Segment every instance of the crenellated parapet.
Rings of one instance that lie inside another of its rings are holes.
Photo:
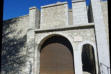
[[[51,4],[44,6],[41,7],[41,15],[40,28],[44,29],[42,28],[49,28],[47,29],[52,28],[56,28],[61,27],[67,25],[68,25],[68,6],[67,2],[58,2],[54,4]]]

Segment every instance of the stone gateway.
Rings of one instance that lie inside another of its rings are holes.
[[[40,11],[35,7],[33,7],[29,8],[29,14],[24,16],[19,17],[4,21],[3,24],[3,35],[2,44],[3,48],[2,49],[2,65],[1,74],[110,74],[110,65],[109,40],[108,36],[109,36],[108,32],[107,7],[107,1],[104,2],[99,0],[90,0],[90,2],[89,6],[86,5],[86,1],[84,0],[72,0],[72,7],[70,10],[68,7],[68,3],[66,2],[58,2],[54,4],[44,5],[46,6],[41,6],[41,11]]]
[[[53,37],[52,37],[45,41],[46,42],[42,45],[40,55],[40,74],[74,74],[74,69],[73,56],[73,52],[72,52],[73,50],[71,45],[67,39],[63,37],[59,36],[55,36]]]

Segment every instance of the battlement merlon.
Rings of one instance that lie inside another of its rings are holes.
[[[72,6],[73,20],[73,25],[75,26],[79,25],[77,26],[81,25],[88,24],[88,18],[87,13],[87,9],[85,0],[75,0],[72,2]]]
[[[57,3],[45,5],[46,6],[41,6],[41,9],[44,8],[52,7],[61,5],[68,4],[67,2],[57,2]]]
[[[34,28],[38,29],[40,26],[40,11],[34,6],[32,7],[30,7],[29,10],[29,29],[36,29]]]
[[[51,4],[44,6],[41,7],[41,17],[40,24],[40,28],[56,28],[61,27],[67,25],[68,25],[68,6],[67,2],[58,2],[54,4]]]

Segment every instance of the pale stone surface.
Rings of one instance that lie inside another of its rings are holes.
[[[38,32],[35,37],[35,41],[36,43],[34,44],[39,45],[37,48],[36,46],[36,49],[39,53],[40,51],[39,47],[40,49],[40,44],[41,46],[42,44],[48,37],[49,36],[50,37],[52,35],[56,34],[57,35],[61,35],[67,38],[71,43],[73,47],[74,57],[75,61],[74,59],[75,66],[74,64],[75,68],[75,74],[79,74],[77,73],[82,74],[82,69],[81,54],[81,49],[78,49],[78,46],[81,42],[81,41],[77,42],[79,41],[74,41],[74,37],[78,36],[78,35],[82,37],[83,39],[83,41],[82,42],[87,41],[94,43],[96,46],[95,40],[94,29],[92,28],[88,28],[84,29],[78,29],[66,30],[58,31],[60,30],[56,31],[51,32],[53,31],[47,32],[48,31],[40,33]],[[39,70],[39,68],[40,62],[37,63],[38,60],[39,62],[40,55],[39,57],[35,57],[35,62],[37,66],[35,68],[38,72]]]
[[[68,23],[69,25],[73,25],[73,18],[72,9],[69,9],[68,14]]]
[[[108,12],[107,1],[102,1],[104,2],[101,2],[102,9],[104,20],[104,24],[105,22],[106,28],[105,26],[107,36],[108,42],[109,45],[109,31],[108,26],[109,28],[108,23]]]
[[[97,0],[92,0],[93,9],[94,19],[95,19],[94,23],[88,23],[87,12],[86,3],[85,5],[85,0],[74,0],[72,4],[72,10],[74,11],[68,10],[68,6],[66,2],[60,3],[62,2],[58,2],[54,4],[50,4],[45,6],[42,6],[41,11],[41,17],[40,15],[40,11],[37,10],[36,7],[31,7],[29,10],[29,15],[23,16],[16,18],[14,18],[10,20],[4,21],[3,26],[3,37],[2,41],[3,49],[2,55],[3,55],[2,68],[2,73],[0,74],[6,74],[6,72],[9,74],[40,74],[40,48],[42,44],[45,40],[53,35],[60,35],[68,39],[71,43],[73,48],[74,58],[75,74],[90,74],[82,71],[82,62],[81,58],[82,48],[84,44],[89,44],[93,46],[94,48],[95,60],[96,64],[97,74],[98,74],[99,69],[98,68],[98,60],[100,65],[100,63],[102,63],[100,66],[100,71],[104,73],[105,74],[110,74],[110,70],[111,69],[107,69],[106,65],[109,68],[109,58],[106,57],[109,57],[107,48],[107,44],[105,40],[109,38],[104,36],[108,35],[108,27],[107,18],[106,3],[99,4]],[[102,4],[102,8],[104,19],[105,20],[101,20],[103,19],[100,5],[101,6]],[[21,60],[22,64],[18,64],[15,62],[13,62],[13,60],[19,62],[20,62]],[[13,56],[11,56],[9,55],[14,53],[15,55]],[[5,57],[3,56],[8,52],[9,52]],[[100,21],[104,21],[105,25],[102,24],[104,23]],[[7,63],[5,60],[6,58],[8,61]],[[3,50],[7,50],[7,52],[5,51]],[[17,52],[16,55],[15,53],[16,52]],[[94,10],[97,9],[99,10]],[[99,52],[99,57],[98,55]],[[17,60],[15,59],[18,58]],[[97,2],[97,6],[96,4]]]
[[[36,7],[32,7],[30,8],[29,9],[29,23],[28,27],[31,29],[36,29],[40,28],[40,12]]]
[[[19,74],[17,73],[27,74],[25,70],[26,69],[25,64],[27,58],[26,56],[27,52],[26,41],[26,35],[27,31],[28,27],[27,29],[29,22],[29,16],[27,15],[23,16],[21,16],[16,18],[10,19],[3,22],[3,32],[2,37],[3,35],[2,44],[3,48],[2,49],[2,61],[1,70],[4,71],[4,74]]]
[[[83,41],[82,37],[80,36],[75,36],[74,39],[74,41]]]
[[[49,7],[43,7],[41,10],[41,17],[40,28],[56,28],[61,26],[68,25],[68,7],[67,3],[63,3],[59,4],[55,5],[57,6],[53,5]]]
[[[88,19],[87,14],[86,4],[85,1],[81,1],[83,2],[74,2],[72,3],[73,17],[73,25],[75,26],[80,25],[84,25],[88,23]]]
[[[107,65],[107,67],[110,67],[109,52],[109,45],[107,40],[107,36],[106,29],[105,30],[106,24],[105,26],[104,21],[103,17],[104,19],[101,6],[100,1],[101,0],[92,0],[91,4],[92,4],[93,15],[95,24],[95,31],[97,43],[97,47],[99,52],[98,51],[99,59],[99,65],[101,63]],[[107,74],[107,71],[104,70],[104,73]]]
[[[40,21],[39,23],[40,19],[40,11],[38,11],[36,7],[31,7],[29,10],[29,20],[30,22],[28,27],[27,36],[27,46],[28,54],[28,58],[27,62],[31,63],[29,65],[29,74],[34,74],[33,71],[34,73],[34,68],[33,70],[34,64],[33,66],[34,60],[34,55],[35,43],[34,39],[35,40],[34,38],[36,37],[34,37],[35,33],[34,31],[35,29],[39,29],[40,27]]]
[[[83,72],[83,74],[92,74],[88,72],[87,72]]]
[[[95,25],[95,33],[97,42],[98,54],[99,64],[105,64],[107,69],[107,67],[110,68],[110,64],[109,51],[109,45],[107,39],[106,27],[105,29],[106,26],[104,22],[102,10],[100,2],[100,0],[91,0],[92,10],[93,10],[93,14]],[[101,73],[108,74],[108,72],[107,70],[101,68],[101,65],[100,67],[100,71],[103,70],[103,72]],[[109,73],[110,74],[110,71]]]

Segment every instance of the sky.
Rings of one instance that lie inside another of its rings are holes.
[[[69,8],[71,8],[71,0],[4,0],[3,9],[3,20],[6,20],[20,16],[21,16],[25,15],[29,13],[29,8],[35,6],[40,10],[40,7],[46,5],[58,2],[58,1],[62,2],[67,1],[69,5]],[[89,0],[86,0],[87,5],[89,2]]]

